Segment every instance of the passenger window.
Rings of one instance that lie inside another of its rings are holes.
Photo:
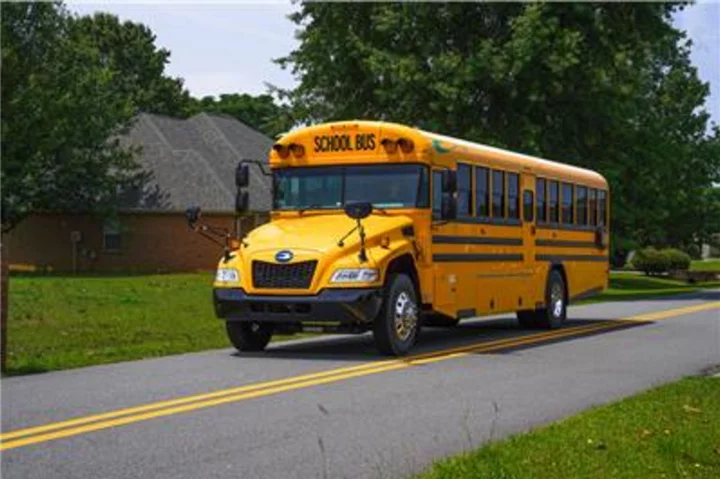
[[[433,171],[432,178],[432,216],[434,220],[438,220],[442,219],[442,192],[443,176],[441,171]]]
[[[458,163],[457,168],[457,216],[470,216],[471,212],[472,198],[471,175],[471,165],[463,164]]]
[[[536,182],[537,206],[537,218],[538,222],[543,222],[547,221],[546,208],[546,179],[537,179]]]
[[[573,185],[565,183],[563,183],[562,188],[562,223],[569,224],[573,224]]]
[[[605,191],[600,190],[598,193],[598,225],[603,226],[607,224],[607,199]]]
[[[576,203],[577,219],[577,224],[585,226],[588,223],[587,220],[588,205],[587,200],[587,187],[578,186],[576,191],[577,199]]]
[[[495,170],[493,170],[492,175],[493,176],[492,183],[492,212],[494,218],[505,218],[505,203],[504,205],[505,195],[504,172]]]
[[[483,167],[477,167],[475,170],[475,189],[476,187],[475,212],[476,216],[487,217],[490,215],[489,210],[489,184],[488,169]]]
[[[549,221],[552,223],[558,223],[559,219],[559,204],[558,200],[559,194],[559,189],[558,182],[554,181],[550,181],[549,184],[550,199],[549,202]]]
[[[519,202],[520,198],[519,185],[519,175],[515,173],[507,173],[508,181],[508,218],[519,219],[520,215],[520,206]]]
[[[597,223],[597,210],[596,195],[597,189],[589,189],[589,224],[594,227]]]
[[[524,190],[523,197],[523,218],[525,222],[533,222],[534,207],[533,194],[532,190]]]

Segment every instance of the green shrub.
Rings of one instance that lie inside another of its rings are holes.
[[[667,270],[667,263],[665,257],[656,249],[652,247],[641,249],[636,251],[632,261],[633,266],[638,270],[642,271],[647,275],[659,274]]]
[[[658,250],[652,247],[648,247],[637,251],[632,262],[634,267],[648,275],[656,275],[672,271],[689,269],[691,260],[688,254],[676,249],[670,249]]]
[[[691,257],[686,253],[680,250],[676,249],[667,249],[662,251],[662,254],[666,256],[668,263],[668,267],[667,267],[669,271],[685,271],[689,269],[691,262]]]

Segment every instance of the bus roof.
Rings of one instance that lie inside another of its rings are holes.
[[[378,147],[382,138],[392,138],[407,137],[415,142],[417,150],[432,151],[435,161],[441,163],[450,163],[458,160],[457,154],[460,153],[472,159],[473,163],[481,159],[493,162],[488,166],[520,171],[530,171],[538,176],[580,182],[592,187],[607,188],[607,182],[604,177],[595,171],[482,144],[425,131],[397,123],[360,120],[352,120],[318,124],[294,130],[282,136],[277,143],[285,144],[300,142],[309,146],[308,138],[321,132],[332,133],[339,133],[352,130],[372,132],[376,134]],[[270,156],[270,164],[279,164],[279,159],[273,150]]]

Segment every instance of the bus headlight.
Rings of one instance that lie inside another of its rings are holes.
[[[219,268],[216,273],[215,282],[222,282],[235,283],[239,282],[240,277],[238,269],[233,268]]]
[[[344,269],[339,269],[335,271],[331,279],[331,283],[343,283],[356,282],[369,283],[374,282],[378,279],[379,275],[378,269],[370,268],[346,268]]]

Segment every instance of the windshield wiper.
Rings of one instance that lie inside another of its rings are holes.
[[[298,209],[298,214],[303,214],[305,211],[313,209],[327,209],[320,204],[312,204]]]

